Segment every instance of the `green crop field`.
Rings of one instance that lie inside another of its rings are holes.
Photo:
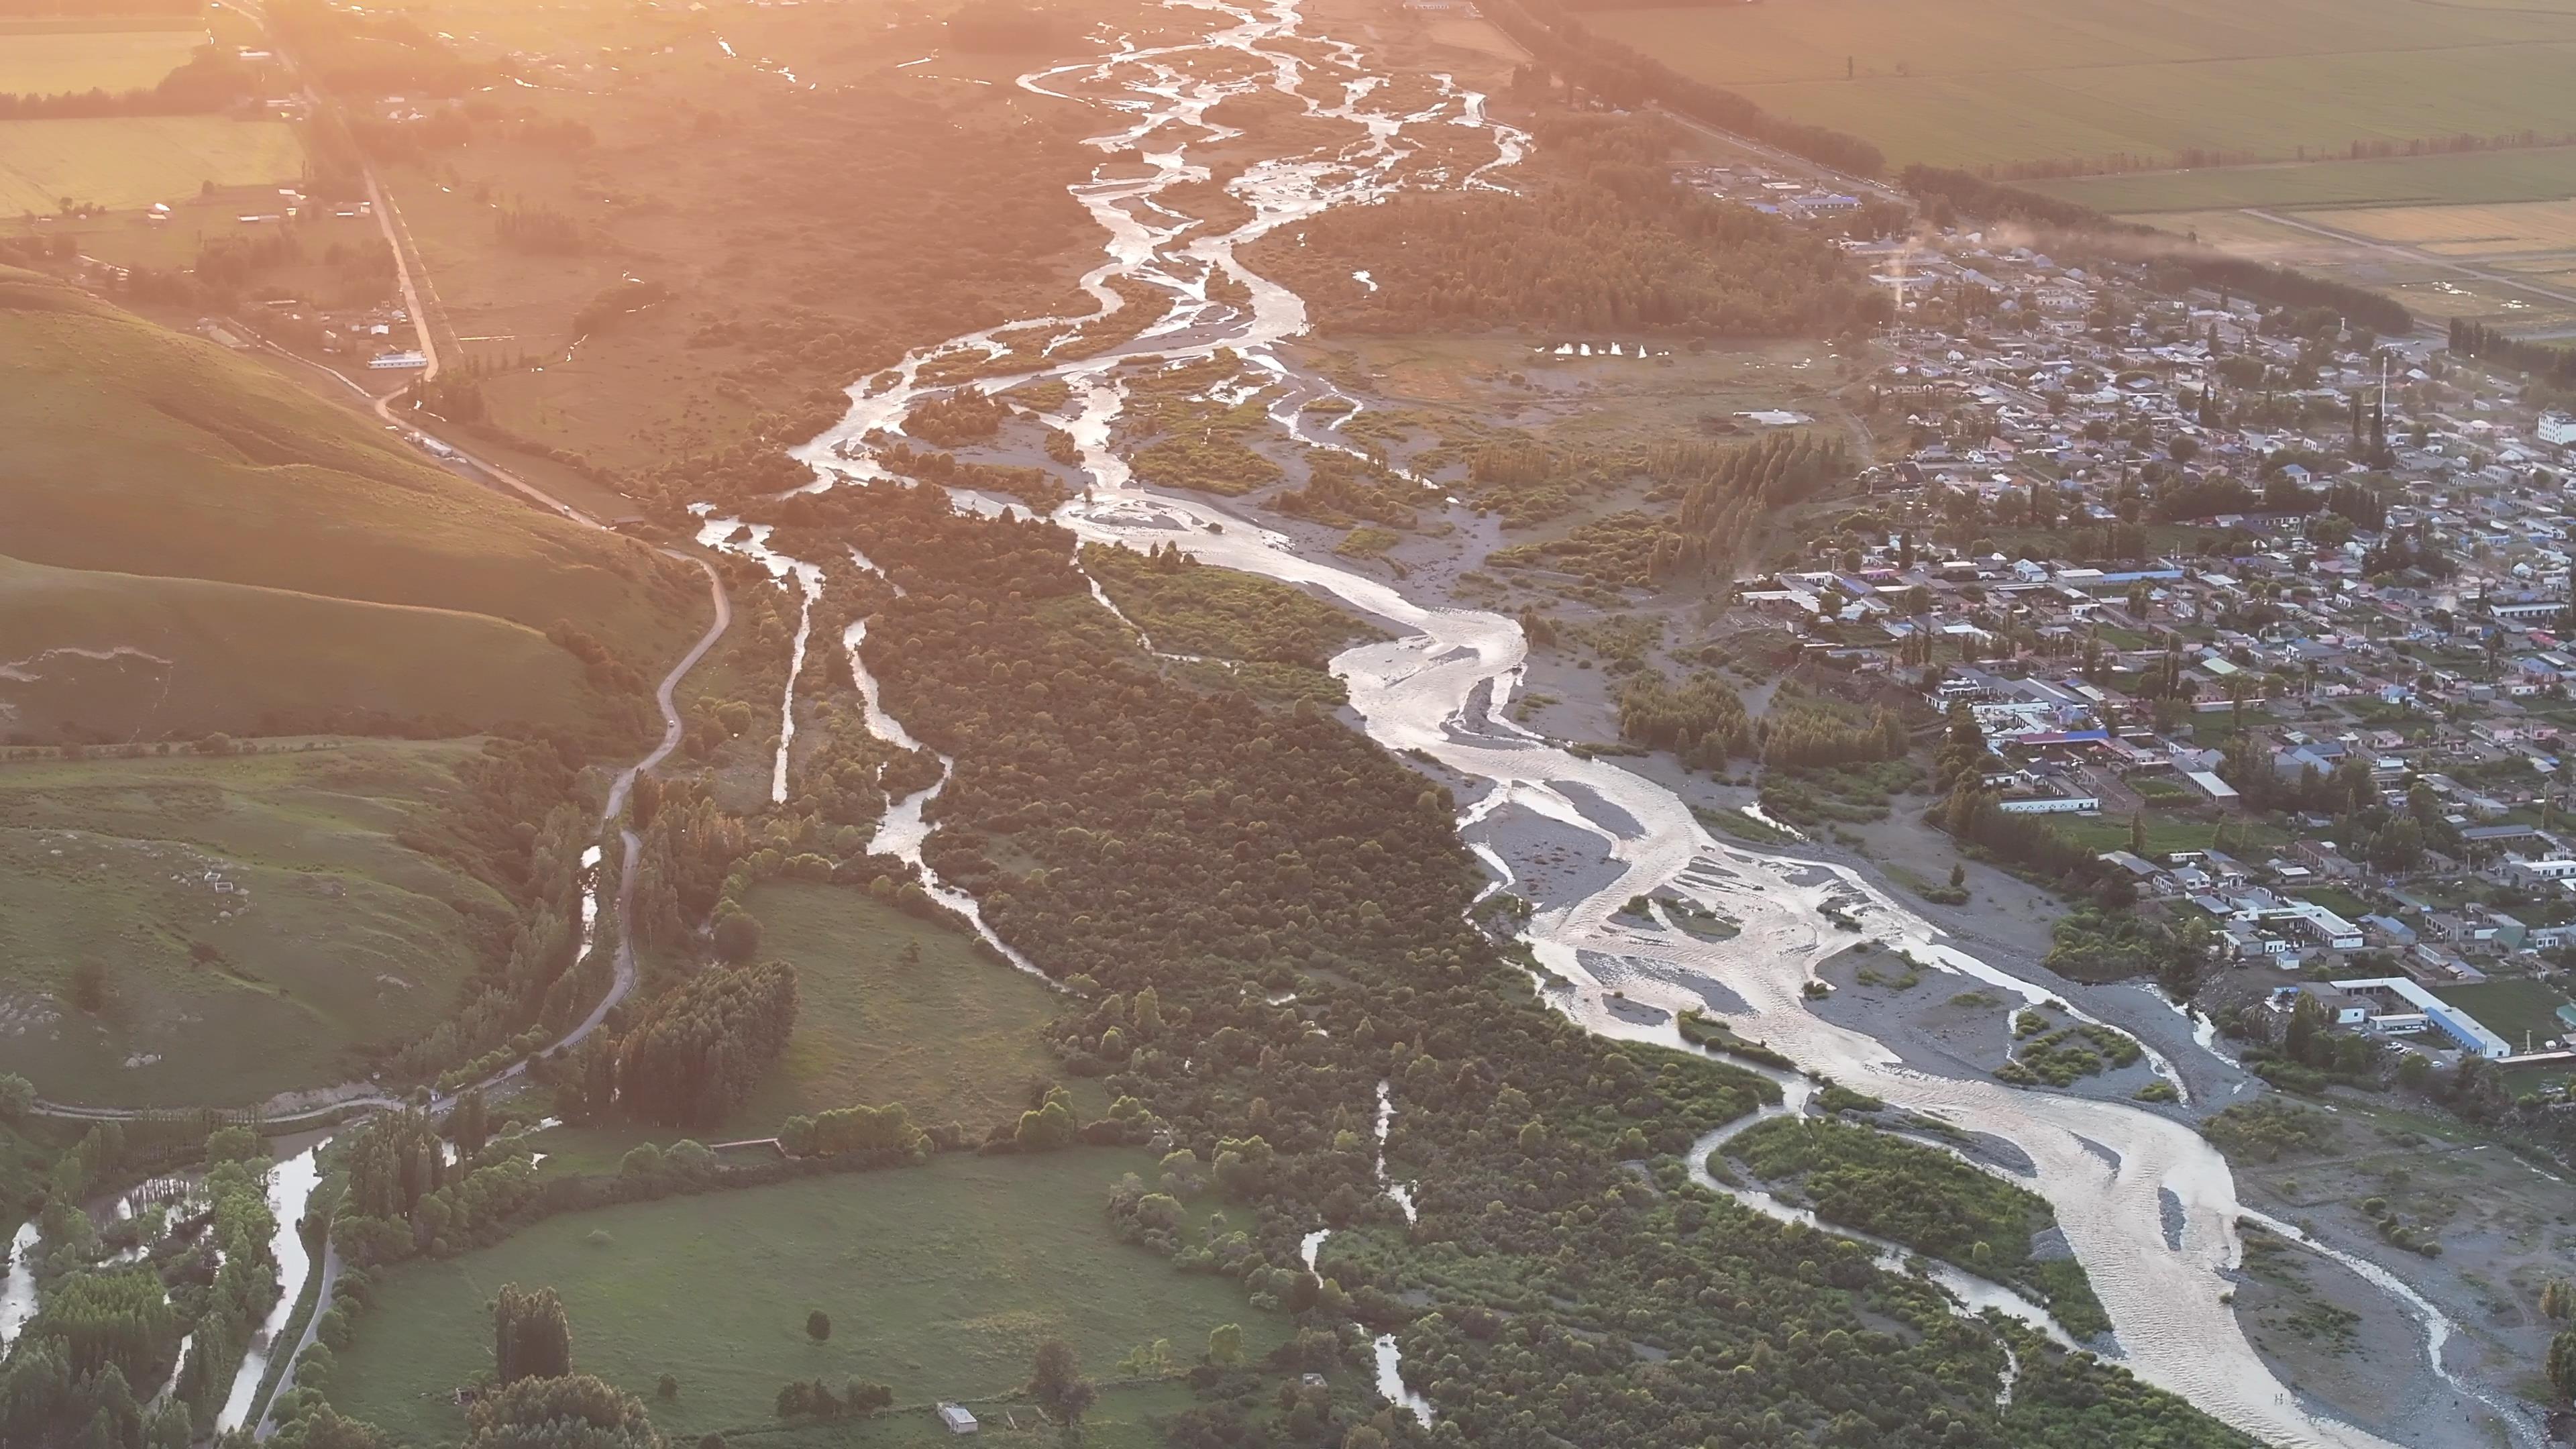
[[[455,788],[454,766],[480,745],[473,742],[327,741],[314,750],[219,758],[178,755],[109,760],[0,760],[0,919],[8,922],[8,948],[0,953],[0,1059],[56,1099],[118,1105],[253,1104],[277,1092],[347,1080],[357,1069],[350,1047],[414,1036],[441,1021],[476,963],[469,912],[505,913],[508,904],[486,886],[399,845],[394,838],[432,798]],[[101,999],[91,1011],[77,1005],[73,970],[84,961],[102,965]]]
[[[0,94],[42,95],[100,90],[113,93],[153,87],[188,61],[193,48],[206,42],[204,29],[188,30],[123,30],[10,34],[0,45]]]
[[[697,578],[638,542],[576,525],[438,470],[367,417],[327,404],[273,372],[204,340],[170,332],[46,279],[0,267],[0,507],[9,557],[54,568],[216,582],[375,604],[463,611],[539,631],[565,620],[606,641],[649,679],[704,625],[706,599]],[[446,687],[464,650],[451,643],[410,663]],[[344,629],[305,643],[322,659],[347,653]],[[148,623],[158,605],[146,598],[123,617]],[[234,595],[234,617],[261,617]],[[244,637],[227,645],[235,657],[255,644]],[[504,664],[526,651],[515,646],[494,656]],[[299,642],[257,640],[291,652]]]
[[[303,154],[293,129],[283,122],[199,116],[126,116],[104,118],[0,120],[0,213],[53,213],[63,198],[123,210],[195,197],[206,182],[222,187],[294,182],[303,173]]]
[[[2527,979],[2434,988],[2434,994],[2473,1015],[2479,1022],[2505,1039],[2517,1053],[2525,1049],[2526,1039],[2533,1048],[2553,1037],[2576,1036],[2576,1030],[2553,1014],[2568,998],[2548,985]]]
[[[1287,1336],[1285,1320],[1252,1309],[1235,1281],[1179,1272],[1151,1252],[1116,1241],[1101,1208],[1110,1185],[1128,1171],[1151,1176],[1153,1160],[1138,1152],[1079,1149],[1041,1157],[944,1157],[925,1168],[833,1177],[551,1218],[490,1249],[390,1271],[330,1382],[332,1402],[416,1447],[455,1443],[464,1421],[445,1394],[491,1367],[490,1299],[504,1283],[555,1286],[572,1321],[573,1365],[645,1396],[658,1427],[684,1444],[709,1431],[770,1425],[776,1390],[791,1378],[890,1383],[900,1406],[1005,1393],[1026,1382],[1035,1345],[1056,1336],[1072,1344],[1090,1376],[1115,1377],[1118,1359],[1155,1339],[1168,1339],[1184,1363],[1198,1356],[1212,1327],[1241,1323],[1247,1355],[1263,1354]],[[817,1308],[833,1318],[828,1342],[812,1342],[804,1321]],[[680,1382],[676,1400],[654,1402],[654,1382],[665,1372]]]
[[[1737,90],[1770,110],[1855,133],[1878,143],[1893,161],[1964,165],[2125,155],[2162,157],[2191,146],[2287,157],[2343,148],[2354,140],[2568,130],[2563,80],[2576,56],[2576,14],[2562,8],[2434,6],[2403,0],[2280,0],[2252,6],[2201,0],[2144,8],[2100,0],[1981,0],[1935,8],[1896,0],[1801,0],[1797,3],[1587,12],[1585,23],[1699,79]]]
[[[2107,212],[2153,220],[2153,213],[2258,207],[2284,209],[2386,205],[2475,205],[2558,200],[2576,194],[2576,146],[2432,156],[2219,168],[2027,182],[2029,188]]]

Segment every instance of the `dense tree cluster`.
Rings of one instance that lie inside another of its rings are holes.
[[[1492,327],[1541,328],[1594,337],[1643,331],[1765,336],[1828,333],[1868,324],[1883,314],[1886,302],[1826,240],[1740,205],[1705,197],[1675,182],[1668,160],[1673,137],[1663,124],[1625,117],[1556,113],[1537,123],[1548,178],[1521,194],[1488,191],[1400,193],[1379,205],[1333,209],[1304,223],[1301,242],[1285,233],[1256,247],[1255,264],[1303,292],[1330,326],[1359,331],[1475,330]],[[1354,269],[1369,269],[1378,287],[1368,292],[1347,280]]]
[[[786,1045],[793,1028],[797,1004],[796,972],[791,965],[773,962],[754,966],[712,966],[647,1003],[632,1026],[623,1032],[615,1050],[615,1103],[637,1119],[669,1126],[704,1126],[719,1123],[741,1104]]]
[[[1635,675],[1620,692],[1618,707],[1621,739],[1671,751],[1692,768],[1722,769],[1731,757],[1752,755],[1758,750],[1753,725],[1737,693],[1718,674],[1697,673],[1675,688],[1657,671]]]
[[[1836,1118],[1781,1119],[1753,1127],[1728,1142],[1726,1151],[1769,1182],[1793,1182],[1820,1217],[1897,1241],[1991,1279],[2021,1286],[2045,1303],[2062,1326],[2081,1338],[2111,1327],[2079,1266],[2070,1259],[2040,1260],[2031,1253],[2034,1235],[2055,1225],[2055,1215],[2043,1198],[1943,1151]]]
[[[2564,387],[2576,386],[2576,348],[2522,340],[2483,323],[2456,317],[2449,324],[2451,351],[2457,355],[2497,361]]]
[[[1771,511],[1812,496],[1850,476],[1849,448],[1839,435],[1803,431],[1770,434],[1749,445],[1726,446],[1693,439],[1660,444],[1648,452],[1646,470],[1661,486],[1680,491],[1670,567],[1689,567],[1717,577],[1730,577],[1737,562],[1752,550],[1761,520]]]
[[[549,1286],[525,1291],[515,1284],[503,1284],[494,1303],[495,1377],[505,1387],[523,1379],[557,1379],[571,1371],[571,1333],[567,1314],[555,1290]]]

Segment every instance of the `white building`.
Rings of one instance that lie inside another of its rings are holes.
[[[2553,410],[2541,414],[2535,431],[2539,443],[2555,446],[2566,446],[2576,443],[2576,415]]]

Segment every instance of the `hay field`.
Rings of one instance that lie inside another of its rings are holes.
[[[2576,248],[2576,199],[2491,205],[2403,206],[2307,211],[2302,218],[2379,240],[2410,246],[2440,256],[2488,258]]]
[[[1893,0],[1801,0],[1797,3],[1588,13],[1585,24],[1781,113],[1873,139],[1896,161],[1964,165],[2130,153],[2162,157],[2187,146],[2246,150],[2285,159],[2363,139],[2567,129],[2563,80],[2576,56],[2576,14],[2523,9],[2432,7],[2400,0],[2280,0],[2252,6],[2197,0],[2146,8],[2099,0],[1979,0],[1933,7]]]
[[[2387,204],[2491,204],[2557,200],[2576,195],[2576,146],[2432,156],[2170,171],[2021,183],[2027,188],[2115,214],[2171,225],[2153,213],[2201,211],[2250,206],[2279,209]]]
[[[113,93],[153,86],[187,62],[193,49],[207,40],[204,30],[130,30],[9,34],[0,41],[0,94],[52,94],[100,89]]]
[[[61,198],[123,210],[193,198],[209,180],[219,187],[294,182],[303,172],[303,153],[293,129],[284,122],[191,116],[136,116],[103,118],[0,121],[0,213],[54,212]]]

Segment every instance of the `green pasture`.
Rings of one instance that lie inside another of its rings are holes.
[[[288,752],[218,759],[179,754],[115,760],[0,759],[0,919],[9,922],[9,949],[0,955],[0,1057],[53,1099],[116,1105],[250,1105],[278,1092],[345,1081],[361,1068],[352,1048],[407,1039],[441,1022],[476,963],[470,916],[507,911],[499,894],[396,841],[432,798],[456,788],[454,770],[478,742],[285,741]],[[101,999],[91,1011],[78,1004],[74,969],[86,961],[102,967]]]
[[[904,1103],[919,1124],[960,1121],[976,1134],[1027,1109],[1031,1079],[1052,1079],[1060,1070],[1041,1033],[1060,1007],[1059,997],[1037,979],[976,952],[964,934],[901,912],[852,887],[778,880],[757,886],[745,904],[763,924],[762,957],[792,962],[798,970],[799,1018],[785,1055],[739,1115],[767,1136],[784,1117],[858,1104]],[[905,960],[906,946],[917,947],[918,960]]]
[[[373,419],[326,403],[278,374],[202,339],[171,332],[47,279],[0,267],[0,509],[9,557],[65,569],[196,579],[373,603],[466,611],[542,631],[563,620],[602,638],[650,678],[705,625],[703,586],[643,545],[558,518],[440,470]],[[425,668],[458,657],[453,648],[418,663]]]
[[[1009,1393],[1026,1381],[1037,1344],[1062,1337],[1094,1378],[1115,1378],[1117,1362],[1136,1347],[1167,1338],[1183,1363],[1196,1359],[1214,1326],[1241,1323],[1247,1356],[1263,1354],[1286,1336],[1286,1321],[1254,1311],[1231,1279],[1178,1272],[1158,1256],[1112,1237],[1102,1203],[1123,1173],[1153,1174],[1153,1160],[1139,1152],[1078,1149],[1041,1157],[943,1157],[927,1167],[827,1178],[553,1217],[492,1248],[448,1260],[410,1264],[389,1272],[330,1384],[333,1403],[418,1447],[455,1443],[464,1421],[446,1393],[491,1367],[490,1301],[504,1283],[557,1288],[572,1321],[573,1364],[647,1398],[658,1427],[684,1444],[706,1432],[772,1425],[775,1393],[789,1379],[867,1379],[892,1385],[899,1407]],[[892,1425],[831,1432],[830,1443],[910,1443],[913,1435]],[[817,1308],[833,1320],[828,1342],[812,1341],[805,1320]],[[680,1382],[676,1399],[655,1401],[656,1379],[667,1372]]]

